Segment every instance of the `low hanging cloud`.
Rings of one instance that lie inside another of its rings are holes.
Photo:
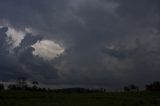
[[[41,57],[45,60],[51,60],[57,57],[58,57],[58,55],[62,54],[64,52],[64,48],[61,47],[61,46],[50,40],[41,40],[43,41],[38,41],[38,42],[31,46],[32,47],[36,50],[33,51],[33,55]]]
[[[37,42],[40,40],[45,48],[45,46],[50,46],[53,48],[49,48],[56,50],[53,52],[45,52],[48,53],[57,53],[55,56],[58,57],[58,53],[61,51],[58,52],[60,46],[52,41],[48,40],[41,40],[43,39],[39,36],[35,36],[31,34],[25,34],[24,38],[20,40],[19,44],[13,48],[14,43],[9,43],[8,40],[9,36],[8,38],[7,32],[9,31],[9,27],[2,27],[0,30],[1,40],[0,38],[1,42],[0,49],[1,49],[0,54],[0,58],[1,58],[0,62],[0,66],[1,80],[13,80],[17,78],[18,77],[22,77],[20,76],[26,77],[33,80],[33,79],[38,80],[42,83],[51,83],[52,80],[57,78],[57,71],[54,67],[52,63],[49,61],[43,61],[46,59],[52,59],[52,57],[49,58],[49,57],[42,59],[40,58],[47,55],[48,57],[48,54],[45,55],[41,54],[38,57],[32,53],[36,50],[36,47],[42,46],[43,45],[38,45],[34,47],[31,46],[38,43]],[[18,36],[14,36],[15,33],[11,33],[11,37],[16,37]],[[39,48],[40,52],[44,50],[43,48]],[[46,82],[46,78],[51,80]],[[15,31],[17,30],[15,29],[14,29]]]
[[[13,68],[9,69],[0,60],[0,77],[7,76],[7,78],[12,78],[21,75],[26,76],[32,79],[36,79],[45,84],[57,84],[73,86],[73,85],[98,86],[106,86],[115,87],[130,83],[143,84],[156,80],[159,80],[160,71],[159,73],[160,65],[160,45],[160,11],[160,4],[159,0],[130,0],[66,0],[41,0],[37,1],[29,0],[16,0],[12,1],[8,0],[0,0],[0,22],[1,26],[5,26],[6,23],[9,23],[8,28],[1,28],[0,33],[0,55],[6,63],[5,64],[9,63]],[[12,47],[14,52],[11,55],[8,49]]]
[[[7,30],[6,34],[8,38],[7,41],[11,46],[12,44],[12,48],[15,48],[19,46],[21,42],[24,38],[26,34],[27,33],[25,33],[21,31],[17,31],[16,29],[9,27],[8,28],[8,32]]]

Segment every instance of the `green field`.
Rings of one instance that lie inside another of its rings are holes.
[[[45,92],[24,91],[23,91],[0,91],[0,106],[160,106],[160,92],[131,92],[113,93],[92,93],[80,94],[76,93],[68,94],[61,93]]]

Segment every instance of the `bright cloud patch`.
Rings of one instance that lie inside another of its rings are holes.
[[[41,57],[45,60],[52,60],[53,59],[64,52],[64,48],[63,48],[58,44],[57,44],[54,42],[50,40],[41,40],[43,41],[39,41],[33,45],[32,46],[35,50],[34,52],[33,50],[33,55]]]
[[[25,32],[21,31],[19,31],[11,27],[8,27],[8,31],[6,33],[8,37],[7,42],[12,45],[12,48],[18,47],[22,40],[23,40],[25,36]]]

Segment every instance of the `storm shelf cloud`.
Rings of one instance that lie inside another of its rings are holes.
[[[46,85],[56,86],[84,86],[89,87],[100,86],[111,87],[120,87],[121,85],[134,83],[138,85],[145,84],[156,80],[160,80],[160,23],[160,4],[159,0],[41,0],[37,1],[29,0],[0,0],[0,80],[8,80],[23,76],[32,79],[36,80]]]

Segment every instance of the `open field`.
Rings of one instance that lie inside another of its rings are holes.
[[[160,92],[132,92],[114,93],[90,93],[80,94],[76,93],[68,94],[61,93],[45,92],[24,91],[1,91],[0,94],[0,106],[160,106]]]

